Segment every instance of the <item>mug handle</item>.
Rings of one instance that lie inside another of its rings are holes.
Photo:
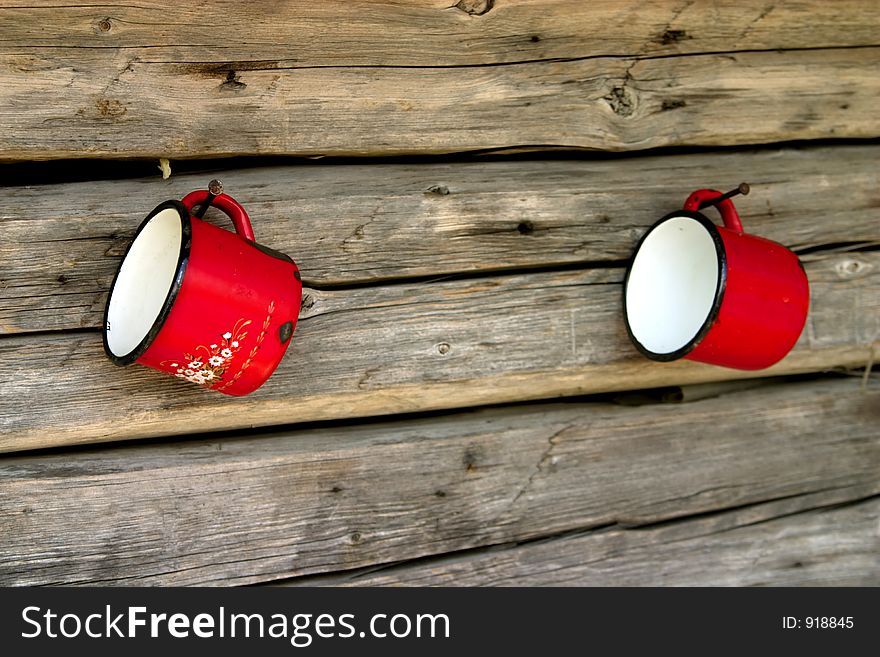
[[[233,198],[226,194],[220,194],[212,198],[211,205],[221,210],[232,220],[236,232],[240,237],[254,242],[255,238],[249,217],[243,207]],[[206,202],[210,193],[206,190],[196,190],[186,195],[182,200],[183,204],[191,214],[192,208]]]
[[[732,201],[728,198],[718,202],[717,206],[722,218],[725,227],[739,234],[743,234],[743,228],[737,211]],[[700,189],[692,193],[687,199],[684,204],[683,209],[694,212],[699,211],[702,204],[717,198],[723,194],[717,190],[707,189]]]

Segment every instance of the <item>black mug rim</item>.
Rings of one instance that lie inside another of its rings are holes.
[[[140,224],[122,258],[113,279],[108,295],[103,317],[102,336],[105,354],[115,365],[125,366],[134,362],[147,351],[158,335],[165,323],[181,288],[189,259],[192,241],[192,230],[190,214],[181,201],[169,200],[159,204],[150,212]],[[133,350],[121,356],[114,354],[110,348],[107,335],[110,304],[123,265],[140,234],[158,213],[171,207],[177,210],[181,224],[181,240],[175,274],[163,304],[149,331]]]
[[[640,353],[654,361],[667,362],[682,358],[694,350],[707,335],[718,316],[723,302],[727,281],[728,262],[725,246],[718,226],[699,211],[677,210],[666,215],[650,227],[637,243],[627,267],[623,288],[623,311],[625,328],[630,339]],[[716,288],[711,308],[699,330],[686,344],[673,352],[659,353],[646,348],[635,336],[631,328],[627,311],[627,293],[630,277],[635,259],[646,240],[652,232],[667,221],[684,216],[697,221],[708,231],[716,250],[718,269]]]

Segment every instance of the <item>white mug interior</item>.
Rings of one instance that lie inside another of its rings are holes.
[[[137,235],[122,263],[110,295],[105,332],[108,349],[114,356],[125,357],[135,350],[147,336],[161,313],[173,283],[179,262],[183,232],[182,224],[178,209],[169,206],[155,214],[143,227]]]
[[[709,228],[693,217],[685,216],[673,216],[656,225],[643,240],[634,257],[627,280],[625,294],[626,317],[630,333],[644,350],[658,356],[674,356],[679,352],[690,348],[712,313],[719,292],[720,258],[718,248]]]

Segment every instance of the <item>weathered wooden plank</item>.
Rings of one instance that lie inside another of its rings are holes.
[[[864,392],[853,378],[786,383],[686,404],[628,407],[598,402],[516,406],[421,419],[236,438],[134,446],[46,455],[9,456],[0,460],[0,583],[214,584],[255,582],[397,561],[618,523],[631,526],[784,498],[786,513],[880,493],[880,436],[877,431],[880,389],[874,380]],[[190,422],[192,415],[180,414],[177,421]],[[766,517],[754,511],[748,522]]]
[[[752,509],[679,522],[669,527],[645,530],[614,529],[492,551],[369,572],[344,573],[291,581],[285,585],[384,586],[772,586],[880,586],[880,541],[877,530],[880,501],[875,497],[857,504],[788,515],[787,502],[768,504],[780,517],[754,522]]]
[[[876,44],[880,13],[873,4],[855,0],[767,4],[761,0],[720,0],[710,4],[625,0],[598,0],[588,3],[577,0],[466,0],[456,3],[445,0],[327,1],[290,0],[284,3],[256,0],[243,5],[233,0],[214,0],[210,10],[187,3],[157,0],[131,5],[60,5],[56,0],[24,4],[7,0],[0,4],[0,48],[10,53],[39,48],[59,52],[87,49],[121,49],[165,60],[199,59],[216,63],[295,64],[301,66],[401,66],[446,67],[509,63],[545,59],[571,59],[615,55],[652,55],[845,46]],[[194,35],[193,25],[205,28]]]
[[[346,31],[338,17],[365,10],[360,4],[344,9],[341,1],[319,10],[332,37],[321,39],[308,18],[298,18],[295,4],[264,20],[223,21],[234,34],[224,40],[201,20],[190,21],[191,11],[177,7],[182,22],[169,21],[163,2],[143,21],[116,18],[112,7],[1,10],[10,33],[0,45],[0,160],[84,157],[190,157],[253,154],[339,155],[438,153],[511,148],[579,148],[623,151],[674,145],[729,145],[818,138],[880,136],[875,108],[880,98],[880,49],[875,41],[879,11],[851,2],[826,8],[819,1],[785,10],[729,3],[724,13],[739,16],[730,24],[703,7],[608,3],[595,15],[589,2],[571,14],[542,2],[512,10],[496,35],[487,26],[508,11],[501,5],[479,19],[448,6],[409,11],[407,5],[392,5]],[[619,32],[640,28],[615,43],[608,40],[601,17],[613,11]],[[372,28],[399,10],[410,37],[401,39],[392,27]],[[554,24],[567,35],[554,47],[542,26]],[[456,29],[432,28],[429,15],[455,22]],[[817,41],[839,47],[813,49],[813,29],[823,34]],[[691,44],[714,43],[710,49],[687,54]],[[200,25],[199,41],[216,42],[216,47],[194,41],[193,25]],[[835,19],[821,27],[813,10]],[[72,47],[60,48],[74,25]],[[634,21],[633,15],[646,12],[652,18]],[[362,63],[371,48],[375,63]],[[291,34],[279,41],[278,29]]]
[[[656,219],[679,206],[695,186],[728,188],[745,179],[754,185],[752,195],[739,203],[748,230],[800,250],[844,242],[880,242],[877,218],[880,146],[839,146],[826,148],[678,155],[597,161],[540,161],[405,165],[271,167],[220,172],[228,190],[250,209],[259,241],[293,255],[301,267],[306,285],[321,286],[568,264],[618,262],[629,257],[637,240]],[[143,179],[6,188],[0,191],[0,334],[99,326],[107,290],[122,253],[143,216],[160,201],[204,186],[208,174],[174,176],[170,181]]]
[[[427,284],[421,283],[305,293],[303,313],[288,354],[271,380],[257,394],[235,400],[138,366],[120,369],[103,356],[99,334],[92,330],[73,334],[8,336],[0,341],[0,451],[350,417],[387,414],[666,385],[752,377],[755,373],[723,369],[686,361],[669,364],[651,362],[637,354],[626,335],[620,310],[622,269],[596,269],[583,271],[544,273]],[[763,375],[822,370],[837,365],[865,365],[880,334],[880,253],[830,255],[807,265],[812,299],[808,323],[795,350]]]

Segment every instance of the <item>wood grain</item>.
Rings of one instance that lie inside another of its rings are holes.
[[[309,286],[360,284],[402,279],[583,264],[616,264],[629,258],[636,241],[653,222],[680,206],[692,188],[704,186],[727,189],[746,179],[752,184],[752,195],[738,202],[747,230],[801,251],[842,243],[880,243],[877,210],[880,204],[879,146],[839,146],[818,148],[642,157],[594,161],[529,161],[412,165],[284,166],[157,178],[3,188],[0,239],[0,333],[98,327],[112,277],[134,230],[149,210],[165,198],[180,198],[215,174],[250,211],[259,241],[294,256]],[[230,222],[219,214],[213,220],[227,228]]]
[[[498,550],[493,550],[382,569],[341,573],[293,580],[285,585],[382,586],[880,586],[880,540],[877,520],[880,515],[880,500],[876,496],[854,504],[792,514],[789,500],[761,505],[762,517],[756,521],[756,509],[739,510],[653,529],[632,530],[615,528]]]
[[[165,157],[176,158],[254,154],[339,155],[437,153],[514,148],[579,148],[623,151],[674,145],[729,145],[819,138],[880,136],[875,110],[880,92],[877,6],[857,2],[780,4],[726,2],[708,11],[692,3],[496,2],[487,13],[469,13],[445,2],[337,2],[267,4],[256,14],[252,3],[213,5],[211,11],[166,1],[133,7],[0,6],[0,123],[4,128],[0,159]]]
[[[880,387],[873,380],[864,391],[857,380],[847,378],[767,386],[691,403],[630,407],[598,402],[516,406],[411,420],[192,441],[6,457],[0,460],[0,584],[215,584],[248,583],[379,564],[617,524],[632,527],[778,499],[783,506],[739,516],[736,526],[821,505],[841,503],[880,493],[880,436],[876,430],[880,409]],[[650,550],[649,542],[661,551],[671,535],[661,530],[649,541],[621,538],[633,561]],[[581,550],[581,565],[607,555],[613,543]],[[724,553],[740,559],[755,554],[754,548],[730,542]],[[839,545],[851,534],[840,526],[828,542]],[[177,422],[191,422],[191,414],[181,413]],[[709,525],[706,534],[722,530],[718,523]],[[575,556],[566,561],[578,576]]]
[[[6,1],[0,4],[0,47],[11,53],[39,49],[59,54],[101,49],[112,52],[119,49],[161,60],[195,59],[217,63],[288,63],[306,67],[448,67],[501,64],[544,59],[574,59],[605,56],[686,54],[813,47],[818,48],[876,44],[880,13],[875,5],[857,0],[782,2],[770,5],[761,0],[720,0],[710,3],[616,0],[598,0],[588,3],[576,0],[466,0],[457,3],[446,0],[289,0],[283,3],[255,0],[244,5],[233,0],[214,0],[209,10],[192,4],[161,0],[129,4],[64,5],[54,0],[27,3]]]
[[[622,269],[542,273],[446,282],[403,284],[305,293],[303,312],[287,356],[264,388],[245,398],[230,398],[139,366],[119,369],[104,357],[99,332],[9,336],[0,341],[0,451],[261,426],[297,422],[400,413],[657,386],[753,377],[758,373],[724,369],[692,362],[654,363],[637,354],[626,335],[620,310]],[[804,333],[791,354],[761,375],[823,370],[840,365],[866,365],[880,335],[880,254],[868,252],[826,256],[807,265],[811,286],[811,310]]]
[[[97,328],[110,278],[138,221],[155,203],[204,185],[202,175],[1,189],[0,234],[0,452],[193,434],[196,440],[82,449],[0,457],[0,584],[215,584],[268,582],[369,584],[456,583],[491,584],[877,584],[880,390],[872,377],[734,387],[728,380],[755,375],[688,363],[653,364],[636,355],[625,336],[620,318],[621,264],[642,232],[695,186],[726,187],[746,179],[757,192],[741,206],[749,229],[807,253],[813,307],[796,351],[764,376],[866,364],[876,358],[880,329],[877,145],[595,160],[275,167],[221,172],[227,187],[252,211],[261,241],[296,256],[309,284],[292,350],[268,386],[248,399],[230,399],[140,368],[116,369],[103,358]],[[646,2],[383,0],[188,4],[154,0],[136,5],[0,4],[0,162],[68,158],[197,158],[245,155],[346,156],[568,149],[630,151],[669,146],[720,146],[879,135],[880,8],[870,3]],[[682,404],[626,406],[586,399],[461,412],[460,407],[690,383]],[[319,427],[278,425],[459,408],[455,414]]]

